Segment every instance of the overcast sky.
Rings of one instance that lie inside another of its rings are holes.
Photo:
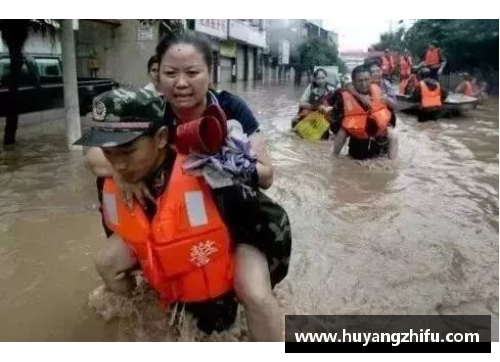
[[[323,27],[329,30],[333,30],[339,34],[339,47],[340,51],[357,50],[366,50],[371,44],[376,43],[379,39],[380,34],[389,30],[391,26],[391,19],[386,19],[323,19]],[[396,30],[398,26],[398,20],[393,18],[392,23],[393,30]]]

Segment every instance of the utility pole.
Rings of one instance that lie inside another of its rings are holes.
[[[81,137],[80,115],[79,106],[78,87],[76,65],[76,54],[74,32],[73,26],[74,22],[73,19],[66,19],[61,21],[61,36],[63,72],[64,96],[64,100],[66,127],[67,145],[70,150],[81,150],[82,146],[73,146],[73,143]]]

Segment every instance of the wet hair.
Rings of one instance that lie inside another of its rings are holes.
[[[327,73],[325,69],[321,68],[317,68],[313,73],[314,78],[316,78],[319,74],[320,73],[322,72],[325,76],[326,78],[327,74]]]
[[[147,64],[147,69],[148,73],[150,72],[151,68],[155,63],[159,63],[157,59],[158,59],[156,55],[154,55],[150,57]]]
[[[358,74],[366,72],[370,73],[369,66],[365,65],[358,65],[360,66],[356,66],[352,71],[351,76],[352,81],[354,81],[356,78]]]
[[[213,59],[213,55],[211,45],[209,39],[204,35],[195,33],[189,30],[184,30],[175,33],[167,35],[161,40],[157,46],[156,51],[156,56],[159,62],[160,62],[167,51],[173,46],[179,44],[185,44],[192,45],[197,51],[201,53],[210,73],[211,68],[212,70]]]
[[[319,74],[319,73],[323,73],[325,76],[326,78],[327,74],[326,70],[322,68],[318,68],[313,72],[313,76],[314,78],[312,82],[313,87],[317,87],[316,79]]]

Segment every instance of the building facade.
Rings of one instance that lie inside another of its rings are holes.
[[[278,80],[285,79],[289,79],[294,77],[294,73],[293,64],[299,59],[299,47],[305,42],[319,38],[338,46],[338,36],[335,32],[329,31],[323,28],[321,19],[274,19],[268,21],[267,29],[269,49],[265,60],[264,79],[274,79]]]
[[[80,27],[77,33],[77,48],[78,70],[80,76],[88,76],[107,77],[115,79],[122,84],[136,86],[141,86],[147,83],[147,62],[150,57],[155,54],[155,48],[170,20],[138,20],[121,19],[105,21],[80,21]],[[262,78],[262,54],[267,45],[266,39],[265,20],[241,19],[237,20],[219,19],[180,20],[184,27],[207,36],[210,40],[213,52],[214,64],[210,71],[213,84],[234,82],[251,81]]]
[[[207,35],[212,41],[212,46],[214,62],[212,73],[212,82],[216,84],[221,83],[248,81],[262,79],[263,60],[262,55],[267,46],[266,25],[266,21],[259,19],[238,19],[234,20],[222,19],[198,19],[187,21],[187,27],[197,32]]]

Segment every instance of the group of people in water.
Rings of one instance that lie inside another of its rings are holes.
[[[355,159],[364,159],[385,156],[392,160],[397,159],[398,147],[398,136],[395,128],[397,118],[395,113],[398,109],[398,94],[408,101],[418,104],[418,121],[423,122],[431,120],[435,121],[441,116],[444,102],[449,94],[441,85],[439,79],[447,63],[443,51],[438,47],[436,42],[432,42],[422,57],[422,61],[415,66],[408,50],[399,56],[399,62],[397,67],[393,56],[387,48],[382,56],[365,59],[364,64],[353,68],[350,78],[346,76],[338,89],[333,85],[326,82],[327,74],[321,67],[315,70],[312,83],[308,86],[301,98],[297,115],[292,121],[292,128],[302,137],[309,140],[316,140],[334,138],[333,154],[338,156],[349,138],[348,155]],[[486,83],[482,82],[478,85],[475,79],[466,73],[462,81],[457,87],[455,91],[466,96],[475,97],[480,102],[487,98]],[[399,78],[399,93],[394,85],[394,78]]]

